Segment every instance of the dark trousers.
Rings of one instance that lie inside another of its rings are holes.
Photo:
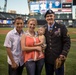
[[[7,75],[22,75],[22,73],[24,65],[20,66],[16,69],[14,69],[11,67],[12,66],[8,64],[8,72],[9,74]]]
[[[64,65],[62,65],[59,69],[55,70],[55,74],[58,75],[64,75]]]
[[[41,59],[37,61],[28,61],[25,63],[26,71],[27,71],[27,75],[41,75],[41,73],[44,63],[44,59]]]
[[[55,73],[55,75],[64,75],[64,65],[60,66],[62,67],[56,70],[54,70],[54,65],[52,64],[45,63],[45,65],[46,75],[54,75],[54,71]]]

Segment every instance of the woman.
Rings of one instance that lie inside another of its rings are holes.
[[[39,57],[39,53],[42,49],[42,47],[40,46],[36,46],[33,44],[37,43],[41,42],[40,41],[38,37],[36,37],[36,35],[35,28],[37,24],[37,20],[34,18],[30,18],[32,19],[29,19],[27,23],[28,27],[28,28],[25,34],[22,36],[21,41],[21,45],[23,53],[24,59],[25,64],[27,72],[27,75],[41,75],[42,68],[44,63],[44,54],[42,54],[42,57]]]

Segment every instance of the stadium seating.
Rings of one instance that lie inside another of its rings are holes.
[[[0,12],[0,21],[1,19],[4,20],[2,19],[6,20],[9,19],[13,21],[13,19],[17,17],[18,16],[22,16],[24,20],[25,24],[26,24],[28,19],[31,18],[36,18],[38,21],[39,26],[40,25],[44,25],[46,22],[43,14],[31,15],[18,14],[8,13],[4,12]],[[70,14],[55,14],[55,19],[58,20],[63,20],[61,22],[62,24],[66,24],[66,26],[69,26],[70,23],[68,23],[70,19],[72,21],[71,25],[76,27],[75,23],[76,25],[76,21],[72,19],[72,13],[68,13]],[[0,23],[0,27],[1,25],[3,23]]]

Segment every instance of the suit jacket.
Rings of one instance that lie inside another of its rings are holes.
[[[47,46],[45,50],[45,62],[47,63],[54,64],[55,61],[57,57],[59,57],[60,54],[64,54],[63,55],[67,56],[67,55],[69,51],[71,42],[70,41],[70,36],[69,36],[67,28],[66,29],[65,25],[58,24],[56,21],[53,27],[53,30],[48,31],[48,25],[43,26],[45,27],[45,34],[46,42]]]

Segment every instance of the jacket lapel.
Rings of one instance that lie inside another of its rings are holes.
[[[57,23],[55,21],[55,23],[52,30],[48,31],[48,25],[45,26],[45,34],[51,35],[52,36],[57,29]]]

